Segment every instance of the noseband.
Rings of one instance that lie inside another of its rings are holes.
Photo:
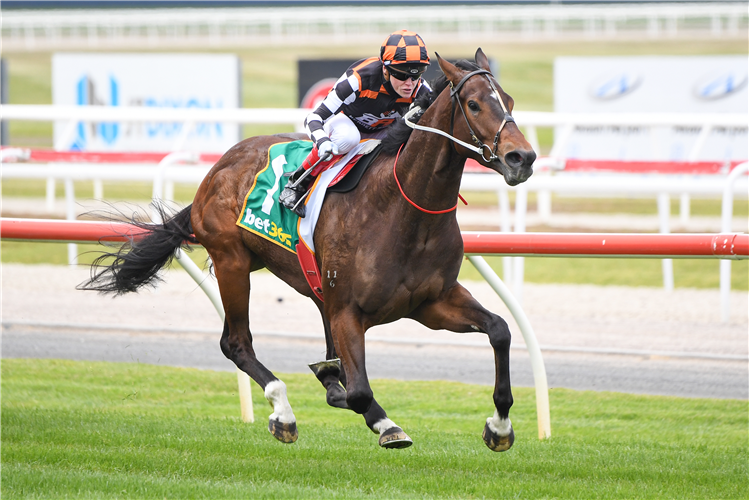
[[[413,129],[436,133],[443,136],[480,155],[485,162],[489,163],[500,158],[496,154],[501,132],[508,122],[516,122],[510,114],[505,105],[496,87],[489,76],[486,77],[504,113],[503,119],[494,138],[493,147],[490,147],[479,139],[473,130],[460,100],[459,93],[465,82],[470,78],[476,75],[484,74],[491,75],[489,71],[481,69],[470,72],[465,75],[456,86],[450,81],[450,95],[452,103],[450,130],[449,134],[434,128],[419,125],[410,121],[411,117],[422,109],[418,107],[412,108],[404,117],[405,123]],[[470,134],[473,141],[477,147],[473,146],[462,141],[453,136],[455,109],[456,105],[461,111],[463,115]],[[485,156],[487,151],[490,157]]]

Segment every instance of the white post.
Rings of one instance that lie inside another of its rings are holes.
[[[94,179],[93,184],[93,198],[96,200],[103,200],[104,196],[103,191],[103,181],[100,179]]]
[[[218,289],[213,284],[209,277],[205,275],[193,261],[180,249],[174,254],[177,261],[188,273],[204,292],[208,297],[223,322],[225,319],[225,314]],[[237,368],[238,387],[240,399],[241,419],[246,423],[254,423],[254,418],[253,404],[252,402],[250,378],[246,373]]]
[[[538,430],[539,440],[551,437],[550,418],[550,410],[547,377],[540,348],[531,325],[520,304],[515,298],[511,292],[481,256],[468,256],[469,260],[504,302],[517,322],[526,343],[532,367],[536,392]]]
[[[686,228],[687,224],[689,223],[690,213],[690,197],[689,193],[682,193],[680,196],[680,222],[682,226]]]
[[[666,193],[659,193],[657,199],[659,219],[660,231],[661,234],[668,234],[670,231],[669,227],[670,211],[670,196]],[[664,289],[668,292],[672,292],[674,288],[673,263],[672,259],[662,259],[662,265]]]
[[[152,197],[153,203],[165,199],[165,186],[166,180],[165,178],[166,168],[173,164],[181,162],[190,163],[196,163],[199,159],[198,153],[183,151],[178,151],[169,154],[160,161],[155,171],[152,189]],[[152,215],[152,220],[156,221],[157,213],[154,207]],[[172,187],[172,196],[173,194],[173,185]]]
[[[721,223],[721,233],[730,233],[733,209],[733,193],[732,186],[734,181],[741,175],[745,174],[749,169],[749,162],[745,162],[736,166],[729,174],[726,179],[723,190],[722,200]],[[720,260],[720,290],[721,312],[721,318],[724,323],[728,322],[730,318],[730,301],[731,279],[731,261],[727,259]]]
[[[46,180],[46,211],[50,214],[54,212],[55,206],[55,189],[56,191],[55,183],[55,179],[49,176]]]
[[[76,220],[75,209],[75,202],[74,183],[72,179],[65,179],[66,220]],[[67,247],[68,251],[68,262],[70,266],[77,265],[77,244],[73,243],[68,243]]]
[[[547,223],[550,221],[552,208],[551,193],[549,190],[544,189],[537,192],[537,210],[539,218],[542,223]]]
[[[500,231],[508,233],[512,231],[512,225],[510,221],[511,214],[508,190],[504,188],[497,191],[500,211]],[[502,257],[503,267],[503,276],[505,281],[512,284],[512,257],[505,256]]]
[[[514,232],[519,233],[524,233],[526,229],[527,201],[527,188],[522,184],[516,191],[515,219]],[[524,274],[524,257],[513,257],[513,291],[519,303],[522,305]]]

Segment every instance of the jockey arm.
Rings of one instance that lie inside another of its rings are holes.
[[[377,57],[361,60],[352,65],[337,81],[320,105],[306,117],[305,124],[306,132],[318,148],[326,141],[338,142],[335,138],[331,139],[329,127],[325,127],[325,123],[338,113],[346,114],[353,125],[363,133],[371,133],[385,128],[398,116],[395,112],[407,107],[416,97],[431,91],[428,85],[422,80],[406,82],[391,80]],[[345,144],[337,144],[344,153],[347,148]]]
[[[338,79],[333,87],[326,97],[316,109],[307,115],[304,123],[307,134],[318,148],[325,142],[331,140],[323,128],[323,124],[334,115],[341,111],[344,105],[352,102],[358,97],[359,81],[350,68]]]

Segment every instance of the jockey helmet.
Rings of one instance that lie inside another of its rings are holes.
[[[402,30],[391,33],[382,44],[380,51],[380,56],[383,66],[397,68],[399,72],[411,75],[419,75],[424,72],[429,64],[429,58],[426,46],[422,38],[416,33],[406,30]]]

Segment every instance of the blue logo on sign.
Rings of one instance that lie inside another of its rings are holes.
[[[589,89],[590,96],[600,100],[610,100],[618,98],[630,93],[638,87],[641,82],[640,76],[634,73],[620,72],[615,73],[609,73],[596,78],[592,83]]]
[[[76,103],[79,105],[102,105],[119,106],[119,87],[117,82],[111,75],[109,78],[109,99],[104,99],[99,93],[92,79],[86,75],[79,80],[76,86]],[[116,139],[119,133],[119,123],[93,123],[88,125],[83,122],[79,122],[77,126],[77,133],[70,150],[79,151],[85,150],[89,134],[92,137],[99,137],[107,144],[111,145]]]
[[[727,96],[743,88],[747,82],[747,75],[733,72],[728,72],[717,76],[713,75],[705,75],[696,82],[693,89],[696,97],[705,100],[716,100]]]

